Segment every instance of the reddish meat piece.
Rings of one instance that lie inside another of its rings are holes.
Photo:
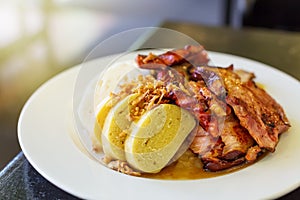
[[[255,161],[260,153],[262,152],[262,150],[259,146],[255,145],[257,146],[254,146],[248,149],[247,153],[245,157],[248,162],[250,162],[250,163]]]
[[[204,168],[210,171],[214,172],[223,170],[228,169],[235,166],[239,165],[245,162],[245,158],[243,157],[241,157],[235,160],[231,161],[216,159],[210,160],[212,159],[202,159],[205,165]]]
[[[199,154],[200,156],[200,157],[206,154],[212,150],[215,147],[218,140],[218,138],[214,138],[212,135],[207,132],[200,126],[198,126],[197,130],[197,134],[196,134],[194,139],[190,146],[190,149],[195,153]]]
[[[267,149],[272,152],[274,151],[276,146],[278,142],[278,136],[289,128],[290,126],[289,122],[284,112],[282,107],[266,92],[262,89],[256,86],[254,81],[242,82],[239,76],[235,74],[233,70],[229,70],[225,68],[217,68],[202,67],[206,71],[202,75],[208,78],[210,70],[212,74],[218,74],[222,79],[227,92],[226,102],[232,107],[236,115],[239,119],[242,126],[246,128],[257,143],[259,147]]]
[[[226,169],[236,165],[240,164],[245,161],[245,157],[244,157],[247,153],[249,148],[253,146],[255,143],[253,139],[249,134],[248,131],[239,124],[239,121],[232,113],[228,116],[227,116],[222,129],[220,131],[220,137],[214,137],[213,135],[199,127],[196,135],[190,147],[193,152],[198,154],[205,164],[205,168],[211,171],[217,171]]]
[[[253,139],[249,133],[245,128],[241,126],[238,119],[232,114],[228,116],[227,115],[221,135],[222,141],[224,142],[224,146],[222,154],[222,158],[226,159],[227,160],[232,160],[241,156],[244,156],[247,152],[250,147],[255,143]]]
[[[167,67],[184,63],[188,63],[192,65],[199,65],[206,64],[210,61],[209,60],[207,53],[201,45],[188,45],[183,48],[184,49],[179,49],[168,51],[165,53],[158,55],[156,55],[151,53],[148,55],[138,55],[136,59],[136,61],[140,68],[147,69],[163,69]]]

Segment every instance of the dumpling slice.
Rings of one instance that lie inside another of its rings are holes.
[[[104,125],[105,120],[108,115],[109,111],[112,109],[113,105],[110,97],[106,97],[99,105],[99,109],[98,113],[96,117],[95,129],[94,133],[97,140],[100,144],[101,146],[102,144],[102,140],[101,138],[102,132]]]
[[[152,173],[156,173],[158,172],[172,161],[174,156],[179,157],[180,153],[182,154],[188,148],[189,144],[187,143],[185,149],[183,146],[185,141],[196,126],[196,119],[188,111],[175,105],[169,104],[162,104],[147,112],[137,121],[131,124],[130,133],[125,142],[125,153],[127,162],[134,168],[143,172]],[[179,148],[182,152],[178,152]]]
[[[127,136],[127,132],[132,122],[129,117],[131,108],[131,103],[137,96],[137,94],[131,94],[122,100],[118,103],[109,111],[104,123],[101,137],[103,150],[106,156],[111,158],[120,160],[125,161],[124,144]]]

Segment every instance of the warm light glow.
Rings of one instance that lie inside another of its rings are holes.
[[[0,44],[0,48],[8,45],[21,37],[21,27],[20,14],[16,6],[7,3],[3,3],[0,8],[0,26],[2,30],[1,29]]]
[[[4,109],[11,110],[16,104],[20,107],[15,109],[20,109],[24,102],[33,91],[47,79],[66,68],[78,64],[83,61],[88,52],[107,31],[115,25],[115,17],[107,13],[75,6],[67,5],[67,1],[47,1],[27,0],[25,1],[15,0],[13,1],[1,2],[0,11],[0,25],[1,29],[0,38],[0,111]]]

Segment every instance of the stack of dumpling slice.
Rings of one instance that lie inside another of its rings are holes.
[[[131,94],[113,106],[111,106],[109,98],[105,99],[102,104],[97,115],[97,119],[99,130],[96,134],[97,138],[101,142],[105,156],[116,160],[127,161],[131,167],[139,171],[149,173],[157,173],[166,166],[175,161],[186,151],[189,146],[189,142],[187,142],[197,124],[195,118],[186,110],[176,105],[170,104],[160,104],[147,111],[136,121],[132,121],[129,117],[130,112],[133,108],[131,103],[137,96],[137,94]]]

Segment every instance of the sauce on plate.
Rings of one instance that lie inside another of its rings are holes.
[[[242,169],[252,164],[247,163],[236,166],[229,169],[217,172],[212,172],[206,171],[203,169],[203,165],[200,159],[194,154],[189,150],[188,150],[175,162],[170,165],[166,167],[158,173],[154,174],[142,174],[142,176],[141,177],[157,179],[174,180],[200,179],[209,178],[215,177],[231,173]],[[267,153],[265,153],[259,157],[256,161],[257,161],[263,158]]]

